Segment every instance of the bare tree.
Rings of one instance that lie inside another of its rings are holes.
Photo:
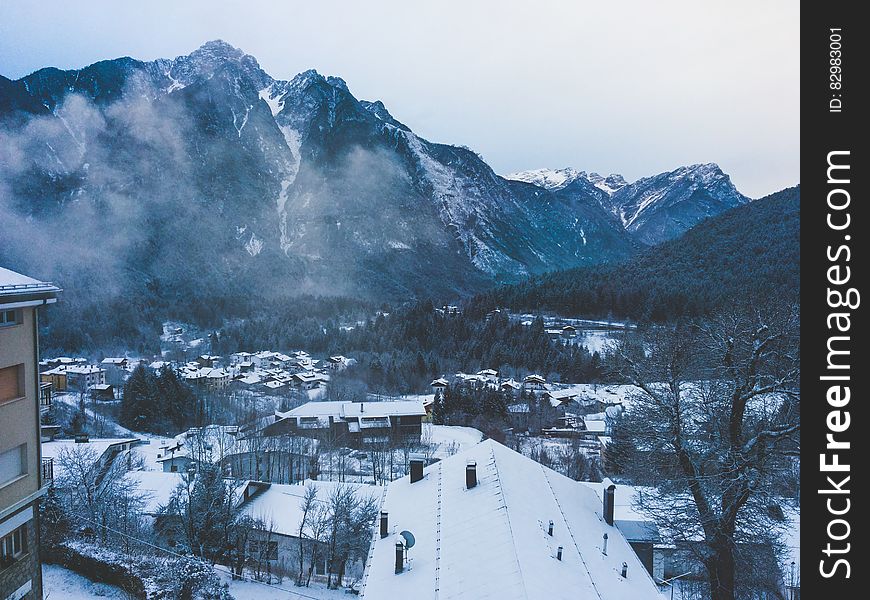
[[[796,309],[767,312],[749,309],[706,320],[654,328],[638,341],[625,340],[618,349],[622,374],[638,388],[618,426],[623,441],[621,463],[627,475],[657,486],[656,493],[641,495],[641,507],[694,551],[706,570],[712,600],[733,600],[741,595],[738,584],[750,582],[752,561],[745,557],[762,543],[772,544],[776,531],[772,508],[777,502],[772,483],[783,471],[788,448],[796,443],[799,430],[799,356],[797,350],[799,316]],[[738,559],[743,571],[737,581]],[[652,473],[658,481],[649,481]]]
[[[55,484],[60,493],[65,510],[84,519],[99,534],[101,543],[107,543],[111,537],[110,529],[138,532],[141,509],[145,500],[138,491],[136,482],[125,476],[129,471],[142,468],[142,458],[127,451],[123,456],[103,458],[90,444],[77,444],[70,448],[63,448],[57,457],[59,476]]]
[[[302,516],[300,520],[298,531],[299,553],[299,568],[296,585],[302,585],[304,575],[305,551],[307,531],[310,527],[316,511],[317,505],[317,487],[314,485],[307,487],[303,501],[301,506]]]

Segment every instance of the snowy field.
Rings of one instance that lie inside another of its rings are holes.
[[[72,571],[55,564],[43,564],[43,570],[44,600],[90,600],[94,598],[119,599],[127,600],[129,596],[118,587],[100,583],[96,583]]]
[[[231,594],[238,600],[289,600],[300,599],[331,600],[346,599],[354,597],[346,593],[344,589],[332,590],[326,588],[325,584],[312,582],[310,587],[296,587],[291,580],[285,580],[280,584],[267,584],[254,581],[240,580],[233,581],[230,575],[221,571],[219,574],[221,581],[227,583]]]
[[[602,356],[608,354],[615,346],[619,338],[615,336],[613,331],[599,330],[580,330],[574,343],[585,346],[590,353],[598,352]]]

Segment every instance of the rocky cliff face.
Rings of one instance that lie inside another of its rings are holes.
[[[177,296],[206,299],[216,295],[262,294],[283,296],[303,292],[360,295],[376,299],[463,293],[542,272],[628,257],[639,246],[670,238],[699,220],[744,200],[715,165],[688,167],[628,185],[619,175],[602,176],[568,169],[499,177],[473,150],[426,141],[392,115],[381,101],[358,101],[342,79],[307,71],[287,80],[275,79],[261,69],[255,58],[224,42],[210,42],[186,56],[147,62],[126,58],[103,61],[72,72],[47,67],[16,81],[0,78],[0,112],[2,209],[10,216],[2,225],[1,260],[47,277],[62,278],[84,273],[107,288],[144,287]]]

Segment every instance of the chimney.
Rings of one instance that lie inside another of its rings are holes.
[[[553,521],[551,520],[549,521],[548,530],[548,535],[551,536],[553,535],[554,525]]]
[[[476,461],[472,460],[468,460],[466,466],[466,483],[467,489],[473,489],[477,484]]]
[[[614,522],[615,488],[617,487],[611,482],[606,488],[604,492],[603,507],[603,515],[605,522],[609,525],[613,526]],[[606,485],[609,480],[604,483]]]
[[[387,537],[388,533],[388,511],[381,511],[380,516],[380,537],[383,538]]]
[[[561,561],[562,559],[563,548],[562,546],[558,546],[556,556],[557,560]]]
[[[396,553],[395,558],[395,573],[398,574],[403,571],[404,563],[404,547],[401,541],[397,541],[395,548]]]
[[[608,533],[604,533],[603,536],[603,543],[602,554],[606,556],[607,554]]]
[[[414,483],[423,479],[423,468],[425,460],[423,456],[418,454],[414,454],[410,456],[410,483]]]
[[[364,412],[364,404],[362,401],[360,404],[360,412]]]
[[[626,562],[623,562],[622,565],[621,576],[624,578],[628,577],[627,576],[628,566]]]

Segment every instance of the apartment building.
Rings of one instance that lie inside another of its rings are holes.
[[[42,461],[40,445],[40,384],[38,370],[38,307],[55,302],[59,289],[52,284],[41,282],[0,267],[0,600],[26,600],[42,598],[42,578],[39,554],[38,503],[53,472],[51,463]]]

